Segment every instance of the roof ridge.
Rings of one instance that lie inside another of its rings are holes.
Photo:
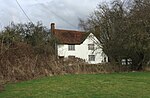
[[[77,32],[83,32],[85,31],[74,30],[70,30],[60,29],[56,29],[54,30],[65,31]]]

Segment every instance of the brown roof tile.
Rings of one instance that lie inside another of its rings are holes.
[[[67,30],[55,29],[54,34],[54,35],[59,41],[59,43],[64,44],[80,44],[84,41],[87,36],[87,33],[80,31]]]

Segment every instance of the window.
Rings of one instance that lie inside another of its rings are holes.
[[[94,50],[94,44],[88,44],[88,50]]]
[[[70,56],[72,55],[68,56],[69,59],[75,59],[75,56]]]
[[[132,65],[132,59],[128,58],[130,59],[127,59],[127,63],[128,65]]]
[[[104,57],[104,62],[106,62],[106,57]]]
[[[126,59],[122,59],[121,63],[122,61],[122,65],[126,65]]]
[[[128,58],[130,59],[122,59],[122,65],[132,65],[132,59]]]
[[[95,61],[95,55],[89,55],[89,61]]]
[[[64,56],[59,56],[58,55],[59,59],[64,59]]]
[[[75,45],[68,45],[68,50],[70,51],[74,51],[75,49]]]

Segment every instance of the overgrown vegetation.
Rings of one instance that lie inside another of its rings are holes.
[[[106,73],[124,71],[130,71],[128,70],[128,66],[115,66],[108,64],[104,65],[104,64],[93,65],[89,65],[84,62],[83,60],[77,59],[60,60],[56,60],[55,49],[55,44],[56,40],[52,37],[50,33],[42,24],[38,22],[37,24],[30,23],[24,24],[16,24],[12,23],[10,26],[8,26],[1,32],[0,37],[0,86],[0,90],[3,89],[3,84],[7,83],[8,82],[14,82],[28,80],[43,76],[61,75],[66,74],[92,73]]]
[[[50,32],[42,25],[43,24],[39,22],[36,24],[31,23],[23,24],[17,24],[11,23],[10,26],[5,27],[5,28],[0,34],[0,81],[0,88],[2,83],[3,84],[4,84],[8,82],[12,82],[26,80],[32,79],[36,77],[38,77],[42,75],[46,75],[48,72],[44,71],[49,68],[50,69],[48,65],[52,63],[50,62],[53,61],[54,50],[53,43],[53,38],[50,38]]]
[[[123,59],[132,59],[132,70],[141,70],[143,67],[143,65],[149,65],[150,59],[150,8],[150,1],[148,0],[113,0],[111,3],[101,4],[98,5],[97,10],[95,10],[87,20],[81,20],[80,23],[80,27],[81,25],[85,31],[90,32],[94,32],[97,37],[99,38],[101,46],[102,46],[103,50],[108,56],[109,57],[111,62],[117,62],[121,63],[122,58]]]
[[[61,76],[47,77],[36,80],[32,80],[24,82],[14,84],[10,84],[6,85],[6,90],[0,93],[0,98],[149,98],[150,94],[150,77],[150,73],[146,72],[132,72],[130,73],[123,73],[103,74],[98,74],[88,75],[90,74],[82,75],[67,75]]]
[[[2,32],[0,36],[1,42],[4,46],[8,46],[8,47],[13,44],[18,43],[24,43],[29,45],[33,47],[35,52],[38,54],[50,54],[50,55],[54,54],[53,39],[52,37],[51,39],[50,33],[47,28],[42,25],[43,24],[39,22],[36,24],[31,23],[21,24],[14,24],[13,21],[10,25],[10,26],[5,27],[5,28]]]
[[[101,44],[99,45],[103,50],[109,57],[111,62],[117,62],[121,63],[121,59],[132,59],[132,66],[120,66],[120,64],[114,65],[109,63],[105,64],[89,65],[82,61],[78,59],[68,60],[56,60],[55,43],[57,40],[51,34],[47,28],[42,25],[39,21],[37,24],[30,23],[22,24],[16,24],[12,23],[3,30],[0,34],[0,86],[0,90],[4,88],[1,84],[4,84],[8,82],[13,82],[32,79],[42,76],[48,76],[61,74],[65,74],[92,73],[105,73],[125,71],[136,70],[141,70],[143,67],[143,65],[149,65],[150,61],[150,35],[149,37],[150,31],[150,1],[146,0],[135,0],[128,2],[115,0],[111,5],[106,4],[102,5],[99,5],[97,10],[92,14],[92,16],[85,21],[81,20],[81,26],[87,31],[94,32],[99,39]]]

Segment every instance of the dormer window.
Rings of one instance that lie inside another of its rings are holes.
[[[94,50],[94,44],[88,44],[88,50]]]
[[[68,45],[68,50],[71,51],[75,51],[75,45]]]

